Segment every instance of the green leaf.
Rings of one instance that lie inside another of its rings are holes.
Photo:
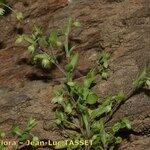
[[[99,63],[103,65],[103,64],[109,60],[110,56],[110,54],[108,52],[104,51],[103,51],[100,56],[99,61]]]
[[[84,113],[87,109],[87,107],[83,105],[78,102],[77,105],[78,108],[81,113]]]
[[[108,80],[108,72],[103,71],[101,75],[102,79],[106,80],[107,78]]]
[[[37,61],[42,61],[44,59],[48,59],[50,62],[50,58],[51,59],[49,55],[45,54],[41,53],[43,54],[38,54],[34,56],[34,62],[37,63]]]
[[[127,118],[123,118],[122,121],[125,125],[125,126],[127,129],[131,129],[131,125],[128,119]]]
[[[100,121],[100,127],[101,125],[100,130],[101,141],[104,147],[105,147],[107,140],[107,133],[106,133],[103,121]]]
[[[35,43],[35,42],[33,38],[25,34],[22,35],[23,39],[24,40],[29,43],[34,45]]]
[[[115,123],[112,128],[114,134],[115,134],[120,130],[125,128],[130,129],[131,129],[131,126],[129,120],[127,118],[123,118],[120,122]]]
[[[107,70],[108,67],[108,62],[106,60],[103,65]]]
[[[35,50],[35,46],[34,45],[30,45],[28,48],[29,53],[34,54]]]
[[[61,120],[60,119],[56,119],[55,122],[58,126],[59,125],[61,124]]]
[[[71,61],[70,64],[71,64],[74,69],[76,65],[79,57],[79,54],[77,53],[71,57]]]
[[[23,132],[21,132],[20,128],[17,126],[16,125],[12,127],[11,132],[13,136],[18,136],[16,137],[20,140],[18,141],[24,141],[28,138],[29,134],[31,131],[37,124],[35,120],[35,119],[30,118],[27,124],[27,126]]]
[[[91,115],[91,119],[94,119],[101,116],[101,115],[111,112],[112,107],[112,103],[107,104],[107,106],[105,103],[103,104],[98,108],[92,111]]]
[[[71,31],[73,23],[73,19],[71,18],[69,18],[67,24],[64,29],[64,33],[67,37]]]
[[[90,89],[84,88],[83,89],[83,94],[82,92],[83,100],[86,100],[87,102],[87,96],[89,95],[90,91]]]
[[[149,88],[150,86],[150,80],[149,79],[146,81],[146,84]]]
[[[23,42],[24,39],[22,35],[19,35],[16,40],[17,45],[18,44],[22,42]]]
[[[113,132],[116,133],[121,129],[122,129],[122,126],[120,122],[118,122],[114,124],[112,128]],[[124,129],[124,126],[123,127]]]
[[[101,141],[101,137],[100,134],[94,134],[91,140],[92,140],[92,144],[94,147],[98,145],[100,147],[102,148],[100,150],[104,149],[100,146]]]
[[[49,59],[45,58],[42,60],[42,66],[45,68],[49,68],[51,65],[51,63]]]
[[[65,70],[68,72],[72,72],[73,70],[73,66],[71,64],[67,64],[65,67]]]
[[[104,51],[103,51],[100,56],[98,60],[98,63],[101,65],[100,74],[102,78],[102,79],[107,80],[109,75],[108,72],[108,68],[109,64],[108,66],[108,61],[110,57],[110,54],[108,52]]]
[[[99,121],[95,122],[94,122],[91,127],[91,131],[95,134],[99,134],[100,133],[101,125]]]
[[[20,128],[18,126],[14,125],[11,130],[12,135],[15,136],[21,136],[22,133],[21,132]]]
[[[2,8],[0,8],[0,16],[3,16],[5,14],[5,10]]]
[[[81,23],[78,21],[76,21],[72,24],[76,27],[81,27]]]
[[[96,118],[101,116],[102,115],[106,113],[109,113],[111,111],[112,107],[111,103],[110,105],[103,107],[102,107],[99,109],[95,111],[91,114],[92,118]]]
[[[43,33],[42,28],[40,26],[34,25],[33,30],[33,34],[35,37],[35,39],[40,38],[42,37]]]
[[[117,95],[113,97],[116,102],[120,102],[124,100],[125,99],[125,95],[123,91],[120,91]]]
[[[66,107],[64,108],[66,113],[70,114],[71,113],[73,108],[71,104],[72,103],[67,103]]]
[[[49,39],[49,43],[53,44],[51,45],[56,45],[58,41],[57,31],[56,33],[56,31],[52,31],[50,34],[48,41]]]
[[[98,98],[98,97],[95,93],[91,92],[90,92],[87,98],[86,103],[90,104],[91,105],[95,104],[97,102]]]
[[[71,62],[65,66],[65,70],[68,72],[72,73],[78,60],[79,55],[78,54],[77,52],[76,54],[71,57]]]
[[[29,135],[29,133],[25,132],[23,133],[18,137],[19,141],[23,141],[22,142],[26,141]]]
[[[95,79],[96,74],[95,69],[92,69],[87,75],[84,81],[84,87],[86,88],[90,88],[91,85]]]
[[[73,82],[68,82],[67,85],[69,85],[71,87],[75,86],[75,83]]]
[[[63,102],[63,96],[61,94],[60,96],[56,96],[56,97],[52,99],[52,103],[55,104],[57,103],[60,104]]]
[[[87,111],[86,113],[82,114],[82,116],[83,122],[87,132],[88,135],[90,131],[89,120],[89,115]]]
[[[0,131],[0,139],[3,139],[5,137],[5,133],[2,131]]]
[[[138,76],[137,78],[133,83],[134,87],[137,89],[141,88],[145,83],[146,82],[147,74],[147,68],[145,67]]]
[[[24,19],[23,13],[21,12],[17,12],[16,15],[17,19],[20,21]]]
[[[29,133],[37,124],[36,120],[32,118],[29,118],[27,125],[27,126],[24,132],[28,132]]]
[[[122,138],[120,137],[116,137],[115,140],[115,144],[120,144],[122,142]]]
[[[63,112],[59,110],[56,111],[57,119],[58,119],[63,122],[67,121],[66,120],[66,116],[65,118],[64,112]]]
[[[58,47],[62,47],[62,43],[59,41],[57,41],[56,44]]]
[[[4,145],[0,145],[0,150],[8,150]]]

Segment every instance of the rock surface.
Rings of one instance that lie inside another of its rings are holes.
[[[25,24],[18,23],[13,14],[9,14],[6,18],[0,20],[1,27],[0,30],[0,92],[0,128],[7,131],[11,126],[12,124],[17,123],[23,126],[26,120],[31,116],[38,120],[38,125],[34,132],[43,138],[56,139],[60,138],[59,134],[52,130],[54,115],[52,112],[51,100],[55,86],[51,79],[60,76],[57,71],[48,74],[26,63],[28,56],[24,46],[16,46],[14,42],[17,34],[26,33],[30,33],[34,24],[42,26],[46,34],[49,29],[56,27],[62,27],[62,24],[66,22],[66,17],[71,16],[79,20],[83,25],[83,27],[74,31],[71,37],[71,41],[77,45],[77,49],[80,53],[80,61],[78,65],[79,70],[87,70],[91,68],[98,53],[104,49],[111,53],[110,66],[110,77],[108,81],[101,81],[98,76],[96,81],[97,85],[92,89],[97,92],[99,96],[104,97],[108,94],[113,94],[121,90],[122,90],[126,93],[133,90],[132,83],[141,69],[146,66],[150,69],[150,0],[73,0],[70,2],[66,0],[49,0],[45,1],[41,0],[26,0],[25,2],[21,0],[17,2],[10,0],[10,3],[14,8],[23,12],[25,16]],[[150,140],[149,136],[150,132],[150,90],[143,90],[138,92],[124,103],[115,114],[110,123],[112,123],[127,115],[132,122],[133,130],[134,131],[129,140],[125,140],[120,147],[121,150],[149,150],[150,144]]]

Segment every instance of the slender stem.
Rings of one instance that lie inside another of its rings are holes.
[[[70,35],[67,34],[65,38],[65,46],[66,56],[67,58],[70,57],[69,52],[69,44],[68,40],[69,42],[68,37]]]
[[[59,70],[66,76],[67,76],[65,72],[61,67],[61,66],[56,63],[54,63]]]
[[[53,49],[52,45],[49,46],[51,46],[50,50],[51,54],[54,59],[54,63],[57,68],[67,77],[67,75],[63,69],[62,67],[61,69],[61,67],[58,63],[57,59],[54,53],[53,54]]]

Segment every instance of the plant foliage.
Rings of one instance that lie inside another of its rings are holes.
[[[19,147],[20,146],[19,143],[21,143],[22,146],[24,142],[25,143],[30,137],[31,136],[34,141],[34,139],[38,140],[38,138],[32,134],[31,133],[32,129],[37,125],[37,121],[36,123],[35,119],[30,118],[28,121],[26,126],[24,130],[21,130],[19,126],[18,125],[14,125],[11,129],[11,133],[12,135],[15,139],[14,143],[15,142],[19,144],[17,145],[14,145],[14,150],[17,150]],[[4,145],[0,144],[0,150],[8,150],[8,149],[7,145]],[[5,138],[5,133],[1,131],[0,132],[0,140],[4,140]]]
[[[31,59],[33,64],[42,66],[42,67],[47,69],[50,68],[51,68],[52,64],[58,66],[58,61],[56,55],[55,57],[56,52],[60,52],[65,51],[66,56],[70,62],[71,63],[66,66],[67,71],[71,73],[72,68],[76,60],[77,55],[73,55],[74,46],[70,47],[69,35],[72,30],[73,27],[79,27],[80,25],[81,24],[77,21],[75,21],[71,18],[69,18],[67,23],[63,29],[61,30],[52,31],[47,35],[49,36],[45,36],[41,28],[37,26],[34,26],[33,30],[32,35],[22,34],[24,35],[19,35],[16,41],[16,43],[19,43],[24,42],[28,44],[28,50],[31,55]],[[71,61],[69,60],[72,59]]]
[[[98,64],[100,67],[99,72],[101,76],[102,79],[107,80],[109,76],[108,69],[109,68],[108,61],[110,57],[110,54],[108,52],[104,51],[100,54],[100,55],[98,59]]]
[[[116,136],[119,131],[124,128],[131,129],[131,126],[127,118],[123,118],[120,122],[118,122],[114,125],[110,131],[106,131],[105,121],[105,117],[112,113],[113,113],[112,110],[115,105],[115,104],[120,103],[124,100],[124,94],[121,92],[114,96],[109,96],[101,103],[98,101],[99,97],[93,92],[91,88],[96,74],[95,70],[91,70],[87,75],[84,80],[82,84],[80,84],[74,81],[65,83],[63,84],[63,88],[58,92],[52,101],[55,105],[56,119],[57,117],[56,122],[59,127],[63,128],[66,133],[67,134],[69,139],[80,140],[85,140],[87,139],[92,140],[92,145],[89,145],[89,149],[94,149],[92,150],[99,149],[103,150],[110,149],[114,149],[116,145],[120,143],[121,141],[121,137]],[[73,147],[72,148],[65,146],[69,149],[83,149],[86,147],[82,146],[78,145],[79,146]],[[61,145],[63,146],[58,149],[61,149],[65,145]],[[68,134],[68,130],[69,128],[70,132]]]
[[[73,78],[76,66],[79,58],[79,54],[74,52],[75,46],[72,46],[69,40],[70,34],[74,27],[79,27],[82,25],[77,21],[75,21],[71,18],[69,18],[66,25],[60,30],[52,30],[48,35],[44,35],[42,29],[39,27],[35,26],[31,35],[24,34],[17,37],[16,43],[26,42],[28,46],[28,50],[31,55],[31,62],[36,65],[39,65],[44,68],[49,69],[53,64],[66,76],[66,80],[62,82],[61,87],[58,91],[55,92],[55,95],[52,101],[54,105],[54,109],[56,116],[55,122],[62,130],[67,135],[68,139],[75,140],[92,140],[92,145],[85,146],[83,145],[67,145],[63,142],[59,145],[55,146],[55,149],[62,149],[67,148],[67,150],[77,149],[98,150],[114,150],[119,143],[121,143],[122,139],[119,135],[120,130],[125,129],[130,130],[131,126],[129,121],[127,118],[123,118],[119,121],[114,124],[109,130],[107,127],[107,122],[114,113],[114,108],[116,108],[126,100],[126,96],[123,92],[119,92],[115,95],[110,95],[103,99],[102,103],[99,97],[92,89],[93,83],[95,79],[97,74],[96,69],[91,69],[91,71],[84,77],[83,82],[78,82]],[[110,58],[110,54],[104,50],[99,57],[97,62],[99,66],[99,72],[103,80],[107,80],[109,76],[108,70],[109,66],[108,62]],[[18,140],[24,141],[28,136],[29,132],[35,125],[34,121],[31,121],[25,130],[21,132],[18,127],[13,127],[12,133],[20,139]],[[147,76],[147,71],[146,69],[142,72],[134,83],[135,89],[136,90],[146,85],[150,86],[150,80]],[[65,52],[67,63],[63,69],[60,65],[56,54],[58,50],[59,53],[60,51]]]

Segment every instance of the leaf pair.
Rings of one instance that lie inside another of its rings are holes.
[[[54,63],[53,59],[48,55],[43,53],[42,54],[38,54],[34,56],[33,61],[36,65],[39,61],[43,67],[44,68],[50,68],[52,64],[53,63]]]

